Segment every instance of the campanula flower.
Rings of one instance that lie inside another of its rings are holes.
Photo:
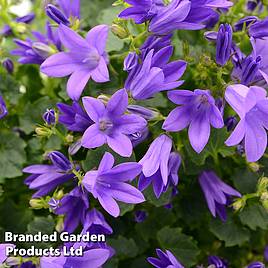
[[[4,36],[5,37],[9,36],[13,34],[12,28],[8,25],[7,24],[3,26],[0,30],[0,35]]]
[[[58,186],[75,177],[71,170],[72,166],[68,159],[62,154],[58,152],[54,152],[48,155],[53,164],[51,165],[32,165],[27,167],[23,169],[23,172],[32,174],[25,180],[25,184],[31,189],[38,190],[33,196],[35,198],[41,197],[47,194]]]
[[[208,259],[208,264],[210,265],[214,265],[215,268],[228,268],[228,264],[227,261],[223,260],[225,259],[220,258],[217,256],[209,256]]]
[[[97,210],[95,208],[88,212],[87,212],[84,223],[83,224],[83,229],[82,233],[88,232],[91,234],[108,234],[108,235],[113,233],[113,231],[111,227],[106,221],[102,213]]]
[[[215,217],[218,215],[222,221],[226,221],[227,218],[225,206],[229,204],[231,196],[240,197],[241,197],[241,194],[237,191],[219,179],[217,175],[212,171],[205,171],[200,174],[200,175],[198,179],[203,192],[207,202],[208,207],[212,215]]]
[[[167,183],[165,183],[164,179],[161,172],[161,167],[163,171],[164,167],[165,168],[166,163],[162,162],[159,167],[157,171],[152,175],[150,176],[145,176],[143,172],[140,176],[138,185],[138,189],[142,191],[148,187],[151,183],[153,185],[153,189],[156,197],[159,198],[162,193],[166,191],[167,191],[168,187],[171,186],[176,187],[178,183],[179,180],[178,175],[178,171],[181,164],[181,158],[179,154],[174,152],[170,153],[168,152],[170,151],[165,149],[164,144],[163,146],[163,151],[160,152],[159,157],[160,155],[164,156],[164,154],[169,154],[167,163],[168,173]],[[151,158],[147,158],[147,163],[148,165],[149,161],[153,161],[154,156],[152,153]],[[159,148],[162,144],[158,144]],[[142,162],[143,164],[143,160],[141,160],[140,163]],[[153,152],[156,153],[158,152]]]
[[[225,142],[227,146],[233,146],[239,144],[243,139],[245,143],[245,149],[247,160],[250,162],[254,162],[260,159],[264,153],[266,149],[267,145],[267,134],[265,129],[268,129],[267,121],[268,109],[267,111],[268,103],[266,90],[260,87],[255,86],[249,87],[240,84],[227,87],[225,94],[225,99],[236,112],[241,119],[234,130],[229,138]]]
[[[12,74],[14,70],[14,65],[13,61],[9,58],[6,58],[2,63],[3,67],[6,69],[9,74]]]
[[[165,252],[159,249],[156,249],[156,251],[158,258],[151,257],[147,258],[147,261],[152,265],[157,268],[184,268],[184,267],[169,250],[165,250],[167,251]]]
[[[261,0],[248,0],[247,3],[247,7],[248,11],[252,11],[251,12],[255,10],[257,7],[259,10],[259,11],[263,9],[263,5]]]
[[[71,75],[67,84],[67,92],[70,98],[77,101],[80,97],[89,79],[92,78],[96,83],[101,83],[109,81],[109,74],[107,66],[108,58],[105,49],[109,28],[107,25],[99,25],[91,29],[88,33],[85,39],[66,26],[62,24],[59,27],[59,36],[62,43],[69,51],[67,52],[61,52],[53,55],[46,60],[41,66],[41,71],[49,76],[56,77],[63,77]]]
[[[152,49],[148,52],[143,61],[130,71],[127,79],[125,83],[125,89],[129,91],[134,99],[138,100],[147,99],[153,97],[156,93],[167,90],[173,89],[183,84],[183,81],[179,81],[185,70],[187,65],[186,61],[177,61],[169,62],[170,59],[173,53],[173,46],[169,46],[163,48],[156,52]]]
[[[60,200],[54,199],[56,198],[51,198],[48,203],[48,204],[50,208],[50,209],[54,210],[58,208],[60,204]]]
[[[202,151],[208,142],[210,134],[211,125],[215,128],[222,128],[224,125],[222,114],[219,109],[215,104],[215,101],[211,94],[209,90],[204,90],[196,89],[194,92],[186,90],[176,90],[168,92],[168,98],[173,102],[181,106],[174,109],[168,116],[164,123],[162,128],[169,131],[175,132],[180,131],[189,126],[189,130],[188,133],[190,142],[194,150],[198,153]]]
[[[155,110],[143,107],[144,106],[136,105],[131,105],[133,104],[127,106],[127,108],[128,112],[134,114],[139,115],[145,119],[149,121],[155,119],[159,116],[159,112]]]
[[[20,48],[11,51],[11,55],[15,55],[20,57],[18,62],[22,64],[38,64],[38,65],[42,64],[45,60],[47,58],[52,54],[54,50],[52,47],[56,47],[59,51],[61,48],[61,44],[58,37],[57,32],[52,30],[51,25],[47,22],[46,29],[46,36],[38,32],[31,32],[35,38],[35,41],[28,38],[25,40],[14,39],[15,44]]]
[[[81,3],[80,5],[80,0],[58,0],[56,1],[59,6],[64,13],[64,15],[68,18],[76,19],[80,19],[80,9]]]
[[[93,122],[88,115],[83,109],[78,102],[73,102],[72,105],[68,105],[63,103],[58,103],[57,106],[60,112],[59,119],[59,123],[64,125],[69,131],[80,132],[84,132],[87,128],[93,124]]]
[[[142,1],[136,0],[125,0],[125,2],[131,5],[131,6],[121,12],[118,16],[120,18],[128,19],[132,19],[134,20],[136,24],[140,24],[151,19],[152,18],[157,14],[158,6],[158,5],[161,6],[161,1],[157,0],[145,0],[141,2]]]
[[[65,215],[64,222],[64,231],[66,231],[70,233],[74,232],[80,222],[84,224],[85,222],[86,216],[86,212],[89,207],[89,203],[87,195],[80,187],[76,187],[68,194],[63,197],[60,201],[60,203],[59,207],[55,210],[55,214],[60,215]]]
[[[55,111],[52,109],[47,109],[47,110],[43,115],[43,117],[42,115],[44,121],[49,125],[51,125],[55,124],[56,119],[55,116]]]
[[[221,24],[217,35],[216,48],[216,62],[222,66],[226,64],[229,59],[231,55],[232,47],[232,27],[228,24]]]
[[[147,124],[146,120],[140,116],[133,114],[123,114],[127,110],[128,102],[128,97],[127,93],[123,88],[112,95],[106,106],[105,106],[101,100],[90,97],[84,97],[82,102],[87,113],[94,123],[86,130],[82,138],[82,146],[86,148],[96,148],[101,146],[106,143],[107,143],[109,147],[122,156],[127,157],[131,156],[133,147],[128,136],[144,129]]]
[[[258,21],[252,24],[249,28],[249,35],[254,38],[259,38],[268,37],[268,18],[265,19],[260,21]]]
[[[124,64],[124,71],[128,71],[128,72],[130,71],[138,65],[138,59],[139,59],[138,55],[134,52],[130,52],[126,58],[125,57]]]
[[[127,162],[113,167],[114,163],[114,158],[111,153],[106,152],[103,157],[100,163],[98,170],[94,170],[87,172],[82,182],[83,186],[97,199],[98,199],[102,207],[111,215],[115,217],[118,217],[120,213],[120,209],[118,205],[115,200],[120,201],[126,203],[134,204],[141,203],[145,201],[143,194],[138,190],[126,181],[132,181],[141,171],[142,167],[140,164],[133,162]]]
[[[46,7],[46,12],[47,16],[60,25],[61,23],[67,26],[71,25],[70,24],[70,21],[68,19],[60,9],[59,9],[55,6],[51,4],[48,4]]]
[[[246,267],[248,268],[265,268],[265,265],[261,262],[253,262]]]
[[[134,147],[135,147],[144,141],[149,135],[149,130],[147,126],[145,127],[141,130],[129,135],[128,136],[131,141],[131,142],[133,146]]]
[[[5,101],[4,100],[2,96],[0,94],[0,119],[4,118],[8,113],[8,112]]]

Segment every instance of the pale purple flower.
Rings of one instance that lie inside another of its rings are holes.
[[[246,267],[248,268],[265,268],[265,265],[261,262],[257,261],[259,262],[253,262]]]
[[[57,209],[55,209],[55,214],[60,215],[65,215],[64,222],[64,231],[66,231],[70,233],[74,232],[80,222],[84,224],[85,222],[86,216],[86,212],[89,207],[89,203],[88,198],[86,192],[81,189],[81,187],[76,187],[69,193],[63,197],[60,201],[60,203]]]
[[[47,109],[45,113],[44,113],[42,117],[43,117],[43,119],[48,125],[52,125],[55,124],[56,119],[55,116],[55,111],[52,109]]]
[[[217,175],[212,171],[205,171],[200,174],[200,175],[198,179],[200,185],[202,189],[207,202],[208,207],[212,215],[215,217],[218,215],[222,221],[226,221],[227,217],[225,206],[229,205],[230,200],[232,196],[239,197],[241,197],[241,194],[237,191],[219,179]]]
[[[155,119],[159,116],[159,112],[153,109],[148,108],[138,105],[130,104],[132,105],[128,105],[127,108],[128,112],[134,114],[139,115],[145,119],[149,121]]]
[[[144,55],[143,53],[144,58],[141,63],[137,65],[130,71],[127,79],[125,83],[125,89],[129,91],[134,99],[140,100],[149,98],[153,97],[156,93],[167,90],[173,89],[182,85],[184,81],[179,81],[179,80],[185,71],[187,64],[186,62],[181,60],[177,61],[169,62],[170,59],[173,53],[173,46],[168,46],[163,48],[156,52],[152,49]]]
[[[90,97],[83,97],[83,103],[84,107],[89,116],[94,122],[85,132],[82,138],[82,146],[86,148],[96,148],[101,146],[106,143],[107,143],[109,147],[122,156],[129,157],[132,153],[133,147],[128,136],[144,129],[147,123],[145,119],[140,116],[132,114],[124,114],[128,105],[128,97],[127,93],[123,88],[112,95],[106,106],[105,106],[101,100]]]
[[[159,198],[162,193],[167,191],[167,190],[169,186],[176,187],[178,183],[179,180],[178,175],[179,168],[181,164],[181,158],[179,154],[174,152],[170,153],[170,151],[165,149],[164,144],[155,144],[157,146],[161,147],[161,145],[164,146],[162,150],[159,154],[159,158],[163,157],[163,155],[168,155],[168,161],[167,165],[168,173],[167,183],[165,183],[165,179],[163,177],[161,171],[161,167],[163,171],[166,167],[164,162],[162,162],[159,166],[158,170],[150,176],[145,176],[143,172],[140,176],[138,185],[138,189],[142,191],[148,187],[151,183],[153,185],[153,189],[156,197]],[[155,164],[153,163],[156,152],[156,151],[146,160],[148,161],[144,163],[148,165],[151,160],[152,164]]]
[[[82,233],[88,232],[91,234],[108,234],[108,235],[113,233],[113,231],[111,227],[106,221],[102,213],[97,210],[98,209],[93,208],[91,211],[87,212],[83,225],[83,229]]]
[[[58,208],[60,204],[60,200],[54,199],[56,198],[51,198],[48,203],[48,204],[50,208],[50,209],[54,210]]]
[[[93,124],[93,122],[88,115],[83,109],[78,102],[73,102],[72,105],[68,105],[63,103],[58,103],[57,106],[60,112],[59,119],[59,123],[64,125],[69,131],[80,132],[84,132],[89,126]]]
[[[4,263],[7,258],[6,253],[6,247],[11,247],[15,248],[16,246],[12,244],[0,244],[0,265]]]
[[[117,217],[120,215],[120,208],[115,200],[120,201],[126,203],[134,204],[141,203],[145,201],[143,194],[138,190],[126,181],[131,181],[140,173],[142,168],[140,164],[133,162],[129,162],[117,165],[113,167],[114,163],[114,158],[111,153],[106,152],[103,157],[100,163],[98,170],[94,170],[87,172],[84,178],[82,183],[85,188],[97,199],[98,199],[102,207],[112,216]]]
[[[124,64],[124,71],[128,71],[128,72],[130,71],[137,66],[139,57],[138,56],[136,53],[137,52],[130,52],[126,58],[125,57]]]
[[[267,135],[266,130],[268,127],[267,114],[268,116],[268,102],[266,90],[260,87],[255,86],[249,87],[249,88],[243,85],[238,84],[227,87],[225,94],[225,99],[236,112],[239,116],[241,120],[237,125],[235,129],[225,143],[228,146],[233,146],[238,144],[244,140],[245,144],[245,150],[248,162],[254,162],[260,159],[264,153],[266,149],[267,145]]]
[[[108,57],[105,51],[106,42],[108,37],[109,27],[106,25],[99,25],[91,29],[87,34],[86,39],[83,38],[65,25],[61,24],[59,27],[59,36],[62,43],[69,51],[67,52],[61,52],[53,55],[46,60],[41,66],[41,71],[49,76],[56,77],[63,77],[71,75],[67,84],[67,92],[70,98],[77,101],[80,97],[89,79],[92,78],[96,83],[101,83],[109,81],[109,74],[107,66],[108,62]]]
[[[165,252],[159,249],[156,249],[156,251],[158,258],[151,257],[147,258],[147,261],[152,265],[157,268],[184,268],[184,267],[169,250],[165,250],[167,251]]]
[[[215,101],[211,94],[209,90],[204,90],[196,89],[194,92],[186,90],[176,90],[168,92],[168,98],[173,102],[181,106],[174,109],[169,115],[165,121],[163,125],[163,129],[167,131],[175,132],[180,131],[189,126],[189,130],[188,133],[190,142],[194,150],[198,153],[202,151],[208,142],[210,134],[211,125],[215,128],[222,128],[224,124],[221,111],[219,109],[215,104]]]
[[[38,191],[32,196],[35,198],[41,197],[47,194],[58,186],[75,177],[71,170],[72,170],[72,166],[68,159],[62,154],[58,152],[54,152],[47,155],[53,163],[52,165],[32,165],[27,167],[23,169],[23,172],[33,174],[26,178],[25,183],[29,188]]]
[[[8,112],[5,101],[4,100],[2,96],[0,94],[0,119],[4,118],[8,113]]]
[[[222,66],[226,64],[229,59],[231,55],[232,47],[232,27],[228,24],[221,24],[217,35],[216,48],[216,62]]]
[[[217,257],[219,256],[212,256],[214,255],[208,257],[208,264],[210,265],[214,265],[215,268],[228,268],[228,264],[227,261],[224,260],[224,259]]]
[[[145,140],[146,140],[149,135],[149,130],[147,126],[145,127],[141,130],[129,135],[128,136],[131,141],[131,142],[133,146],[134,147],[135,147],[141,143]]]

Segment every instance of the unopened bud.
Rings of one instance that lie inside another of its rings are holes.
[[[245,206],[246,205],[246,201],[243,197],[238,199],[232,204],[233,209],[236,211],[242,210]]]
[[[268,186],[268,177],[263,177],[259,179],[257,189],[258,187],[258,191],[259,193],[264,192],[267,190]]]
[[[105,105],[106,105],[110,99],[110,97],[106,95],[102,94],[100,95],[96,98],[102,101]]]
[[[52,134],[52,130],[49,129],[45,127],[37,127],[35,130],[36,134],[41,137],[50,137]]]
[[[130,52],[126,58],[125,57],[124,64],[124,71],[128,71],[128,72],[130,71],[138,65],[138,59],[139,59],[138,55],[134,52]]]
[[[7,265],[11,267],[12,265],[12,267],[20,264],[20,257],[8,257],[5,262]]]
[[[74,155],[79,151],[82,146],[81,141],[81,139],[79,139],[79,140],[72,144],[70,146],[68,150],[68,152],[70,155]]]
[[[2,63],[3,67],[6,69],[9,74],[12,74],[14,70],[14,65],[12,60],[8,58],[6,58]]]
[[[59,192],[54,193],[54,195],[53,195],[55,199],[56,199],[60,200],[64,195],[64,191],[62,190],[57,191]]]
[[[57,151],[51,151],[47,156],[53,164],[55,166],[61,170],[66,172],[67,171],[71,170],[72,168],[71,162],[61,153]]]
[[[111,29],[112,33],[121,39],[124,39],[128,37],[129,35],[129,33],[127,29],[117,24],[112,24]]]
[[[260,165],[259,164],[255,162],[251,162],[250,164],[249,162],[249,168],[254,172],[258,172],[260,168]]]
[[[153,120],[159,118],[161,114],[160,113],[160,112],[154,109],[145,108],[145,107],[138,105],[128,105],[127,109],[130,113],[138,115],[142,117],[147,120]]]
[[[260,200],[263,201],[268,201],[268,192],[266,191],[267,192],[263,192],[260,197]]]
[[[67,26],[71,25],[70,24],[70,22],[66,16],[64,15],[62,11],[55,6],[51,4],[48,4],[46,7],[46,13],[48,17],[49,17],[58,24],[63,24]]]
[[[74,139],[73,135],[68,134],[65,138],[65,139],[67,143],[72,143]]]
[[[55,115],[55,111],[52,109],[47,109],[45,113],[44,113],[42,117],[43,117],[43,119],[48,125],[52,125],[55,124],[56,119]]]
[[[45,59],[49,57],[52,53],[53,55],[54,50],[49,46],[41,42],[34,42],[32,46],[33,51],[37,53],[40,56]]]
[[[29,202],[30,206],[35,209],[42,209],[44,208],[44,204],[43,200],[39,199],[31,199]]]

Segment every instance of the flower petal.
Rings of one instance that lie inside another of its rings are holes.
[[[245,121],[243,118],[237,125],[236,127],[230,136],[225,142],[226,145],[229,146],[233,146],[239,144],[243,139],[245,135]]]
[[[108,213],[114,217],[118,217],[120,214],[120,210],[118,205],[115,200],[111,197],[103,193],[98,195],[98,199],[101,205]]]
[[[102,173],[106,171],[111,171],[109,170],[113,167],[115,159],[114,158],[112,154],[108,152],[105,152],[105,153],[99,165],[98,170],[99,173]]]
[[[102,146],[106,141],[106,135],[102,132],[99,129],[97,125],[98,124],[93,124],[87,129],[82,137],[81,143],[83,147],[88,148],[96,148]]]
[[[120,127],[119,125],[120,131],[124,134],[132,134],[139,131],[143,130],[146,126],[147,125],[147,121],[143,118],[140,116],[132,114],[128,115],[124,115],[119,118],[118,123],[120,123]]]
[[[95,82],[100,83],[108,82],[110,80],[109,76],[109,72],[107,66],[107,64],[104,58],[102,57],[101,57],[98,65],[96,69],[92,70],[91,74],[92,76],[92,78]]]
[[[168,92],[168,96],[169,100],[170,100],[174,103],[180,105],[184,104],[188,104],[194,95],[194,92],[187,90],[175,90]]]
[[[114,150],[115,152],[124,157],[130,157],[132,153],[133,147],[131,142],[129,138],[125,135],[121,133],[118,132],[114,134],[116,135],[111,136],[107,136],[107,142],[110,148]]]
[[[83,97],[82,99],[83,105],[88,115],[94,122],[98,122],[100,117],[105,113],[105,106],[102,101],[99,100],[95,98],[91,97]]]
[[[107,104],[107,110],[111,113],[115,115],[121,115],[126,111],[128,104],[128,95],[125,89],[122,89],[115,92],[110,99]]]

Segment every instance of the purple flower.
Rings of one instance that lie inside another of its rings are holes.
[[[137,66],[139,57],[138,56],[135,52],[130,52],[126,58],[125,57],[124,64],[124,71],[128,71],[128,72],[130,71]]]
[[[106,248],[94,248],[90,249],[85,249],[82,257],[62,257],[64,256],[56,257],[41,257],[40,262],[40,268],[67,268],[71,267],[80,268],[88,268],[86,267],[95,268],[99,268],[109,259],[110,255],[110,250]],[[78,243],[77,247],[75,244],[74,248],[80,247]]]
[[[67,52],[61,52],[51,56],[41,65],[41,71],[49,76],[56,77],[63,77],[71,75],[67,84],[67,92],[70,98],[78,101],[89,79],[92,78],[96,83],[101,83],[109,81],[109,74],[107,66],[108,58],[105,49],[109,28],[107,25],[98,25],[89,31],[85,39],[66,26],[62,24],[59,27],[59,36],[62,43],[69,51]]]
[[[265,130],[268,128],[267,116],[268,114],[268,102],[266,90],[260,87],[255,86],[249,87],[249,88],[243,85],[238,84],[227,87],[225,94],[225,99],[236,112],[239,116],[241,120],[237,125],[235,129],[225,143],[228,146],[233,146],[239,144],[243,139],[245,143],[245,149],[248,162],[254,162],[260,159],[264,153],[266,149],[267,145],[267,134]]]
[[[138,223],[144,222],[146,219],[148,215],[146,211],[138,210],[139,211],[135,211],[135,221]]]
[[[55,116],[55,111],[52,109],[47,109],[47,110],[43,115],[43,117],[42,115],[44,121],[49,125],[51,125],[55,124],[56,119]]]
[[[36,265],[34,264],[30,261],[26,262],[25,262],[20,265],[20,268],[36,268]]]
[[[169,250],[165,250],[167,251],[165,252],[159,249],[156,249],[156,252],[159,259],[152,257],[147,258],[147,261],[155,267],[158,268],[184,268],[184,267],[175,257]]]
[[[258,21],[252,24],[249,28],[249,35],[254,38],[260,38],[267,37],[268,35],[268,18],[265,19],[261,21]]]
[[[183,81],[178,81],[181,77],[186,69],[187,63],[184,61],[175,61],[168,63],[173,53],[173,46],[168,46],[163,48],[156,52],[152,49],[149,51],[142,62],[130,71],[127,79],[125,83],[125,89],[131,92],[133,98],[138,100],[147,99],[153,97],[156,93],[167,90],[173,89],[183,84]]]
[[[16,246],[12,244],[0,244],[0,264],[3,264],[7,258],[6,253],[6,247],[11,247],[15,248]]]
[[[3,67],[6,69],[9,74],[12,74],[14,70],[14,66],[13,62],[10,58],[6,58],[2,63]]]
[[[237,31],[242,31],[245,26],[247,27],[253,24],[259,20],[258,17],[254,16],[247,16],[241,19],[237,22],[234,25],[234,30]]]
[[[42,64],[49,55],[52,54],[53,50],[51,46],[49,45],[55,45],[59,51],[61,47],[61,43],[59,41],[58,37],[57,32],[53,32],[49,23],[47,23],[46,28],[47,31],[46,36],[38,32],[32,32],[35,38],[35,40],[30,40],[32,39],[28,38],[24,41],[25,40],[14,39],[15,44],[20,48],[16,49],[15,49],[11,51],[12,56],[13,55],[20,56],[18,62],[22,64]]]
[[[15,20],[16,22],[28,24],[32,22],[35,18],[35,14],[34,13],[30,13],[26,15],[21,17],[17,17]]]
[[[8,113],[8,111],[6,107],[6,104],[2,96],[0,94],[0,119],[4,118]]]
[[[261,262],[253,262],[246,267],[248,268],[265,268],[265,265]]]
[[[261,0],[248,0],[247,3],[247,9],[250,11],[254,11],[258,6],[259,12],[263,9],[263,5]]]
[[[84,132],[93,122],[89,117],[87,114],[79,104],[78,102],[73,102],[72,105],[68,105],[63,103],[58,103],[57,106],[61,113],[59,116],[59,123],[64,125],[69,131],[80,132]]]
[[[6,25],[8,24],[4,25],[2,29],[0,31],[0,35],[4,36],[5,37],[9,36],[13,34],[12,28],[8,25]]]
[[[144,141],[149,135],[149,130],[147,126],[141,130],[129,135],[128,136],[129,140],[130,139],[133,146],[134,147],[135,147]]]
[[[144,175],[144,171],[140,176],[139,180],[138,189],[142,191],[148,187],[151,183],[153,185],[153,189],[156,197],[159,198],[162,193],[167,191],[169,186],[176,187],[179,180],[178,176],[178,172],[181,162],[181,158],[179,154],[174,152],[170,153],[169,146],[167,150],[166,146],[171,142],[167,139],[168,144],[166,145],[161,143],[157,144],[158,142],[150,146],[159,146],[159,147],[163,146],[159,155],[168,155],[168,160],[167,167],[164,161],[159,164],[159,167],[156,172],[149,176]],[[153,161],[155,161],[154,157],[156,156],[157,151],[153,151],[151,155],[146,161],[145,164],[149,164],[150,160],[154,165]],[[165,168],[169,169],[167,171],[168,176],[167,178],[167,182],[165,182],[165,179],[161,173],[165,173]],[[142,159],[139,163],[144,163]],[[145,167],[145,171],[147,171],[146,166]],[[149,152],[150,148],[148,151]]]
[[[126,182],[134,179],[140,173],[142,168],[140,164],[133,162],[129,162],[117,165],[113,167],[114,163],[114,158],[111,153],[106,152],[103,157],[100,163],[98,170],[94,170],[87,172],[83,180],[82,184],[94,197],[98,199],[102,207],[111,215],[115,217],[118,217],[120,213],[120,209],[118,205],[115,200],[120,201],[126,203],[135,204],[140,203],[145,201],[144,197],[140,191]]]
[[[228,264],[225,260],[220,258],[217,256],[209,256],[208,260],[208,264],[210,265],[214,265],[215,267],[216,268],[228,268]]]
[[[64,13],[67,18],[78,19],[80,19],[80,0],[57,0],[57,3]]]
[[[185,128],[189,125],[189,129],[188,133],[190,142],[194,150],[199,153],[203,150],[207,143],[209,139],[210,133],[210,124],[215,128],[222,128],[224,125],[222,114],[216,105],[215,106],[215,101],[211,94],[209,90],[204,90],[196,89],[194,92],[186,90],[176,90],[168,92],[168,98],[173,102],[181,106],[174,109],[169,115],[165,121],[163,125],[163,130],[175,132],[180,131]]]
[[[83,103],[84,107],[89,116],[94,122],[85,132],[82,138],[82,146],[86,148],[96,148],[101,146],[106,143],[107,143],[109,147],[122,156],[127,157],[131,156],[133,147],[128,136],[144,129],[147,123],[145,119],[137,115],[131,114],[124,114],[128,105],[128,97],[127,93],[123,88],[115,93],[113,95],[105,106],[101,100],[90,97],[83,97]]]
[[[217,35],[216,55],[216,62],[222,66],[226,64],[229,59],[231,55],[232,47],[232,27],[228,24],[221,24]]]
[[[52,165],[32,165],[27,167],[23,169],[23,172],[32,174],[25,180],[25,184],[31,189],[38,190],[33,196],[35,198],[41,197],[47,194],[58,186],[75,177],[75,176],[71,171],[72,166],[68,159],[63,155],[60,152],[54,152],[53,155],[51,153],[49,157],[53,163]],[[56,158],[56,153],[59,155]],[[60,156],[63,159],[59,160]]]
[[[264,253],[264,257],[265,261],[267,261],[268,263],[268,244],[265,248]]]
[[[64,231],[66,231],[70,233],[74,232],[80,222],[84,224],[85,222],[86,212],[89,207],[89,203],[88,201],[87,194],[79,187],[75,187],[70,193],[66,195],[60,200],[60,204],[59,207],[54,211],[58,215],[65,215],[64,222]]]
[[[50,207],[50,209],[55,210],[59,207],[60,203],[60,200],[56,200],[55,198],[51,198],[48,203],[48,204]]]
[[[143,107],[144,106],[136,105],[128,105],[127,108],[128,112],[129,112],[133,114],[139,115],[145,119],[149,121],[150,120],[152,120],[158,117],[159,116],[159,112],[155,110]]]
[[[111,227],[106,221],[102,213],[95,209],[95,208],[88,212],[87,212],[85,220],[83,225],[83,229],[82,233],[88,232],[91,234],[112,234],[113,232],[112,228]]]
[[[227,127],[227,131],[229,132],[233,130],[237,124],[237,120],[235,116],[231,116],[227,118],[224,122],[225,126]]]
[[[225,206],[229,204],[230,199],[232,196],[241,197],[241,194],[237,191],[219,179],[216,174],[212,171],[205,171],[200,174],[199,178],[199,183],[202,189],[207,202],[208,207],[212,215],[215,217],[218,215],[222,221],[226,221],[227,217],[226,213]]]
[[[140,24],[151,19],[152,18],[157,14],[158,6],[159,4],[161,7],[162,1],[156,0],[146,0],[142,1],[138,0],[126,0],[124,1],[132,6],[122,11],[118,16],[119,18],[130,19],[130,18],[134,20],[136,24]]]
[[[70,24],[70,22],[66,16],[62,13],[60,9],[59,9],[55,6],[51,4],[48,4],[46,7],[46,12],[47,16],[60,25],[61,23],[67,26],[71,25]]]

